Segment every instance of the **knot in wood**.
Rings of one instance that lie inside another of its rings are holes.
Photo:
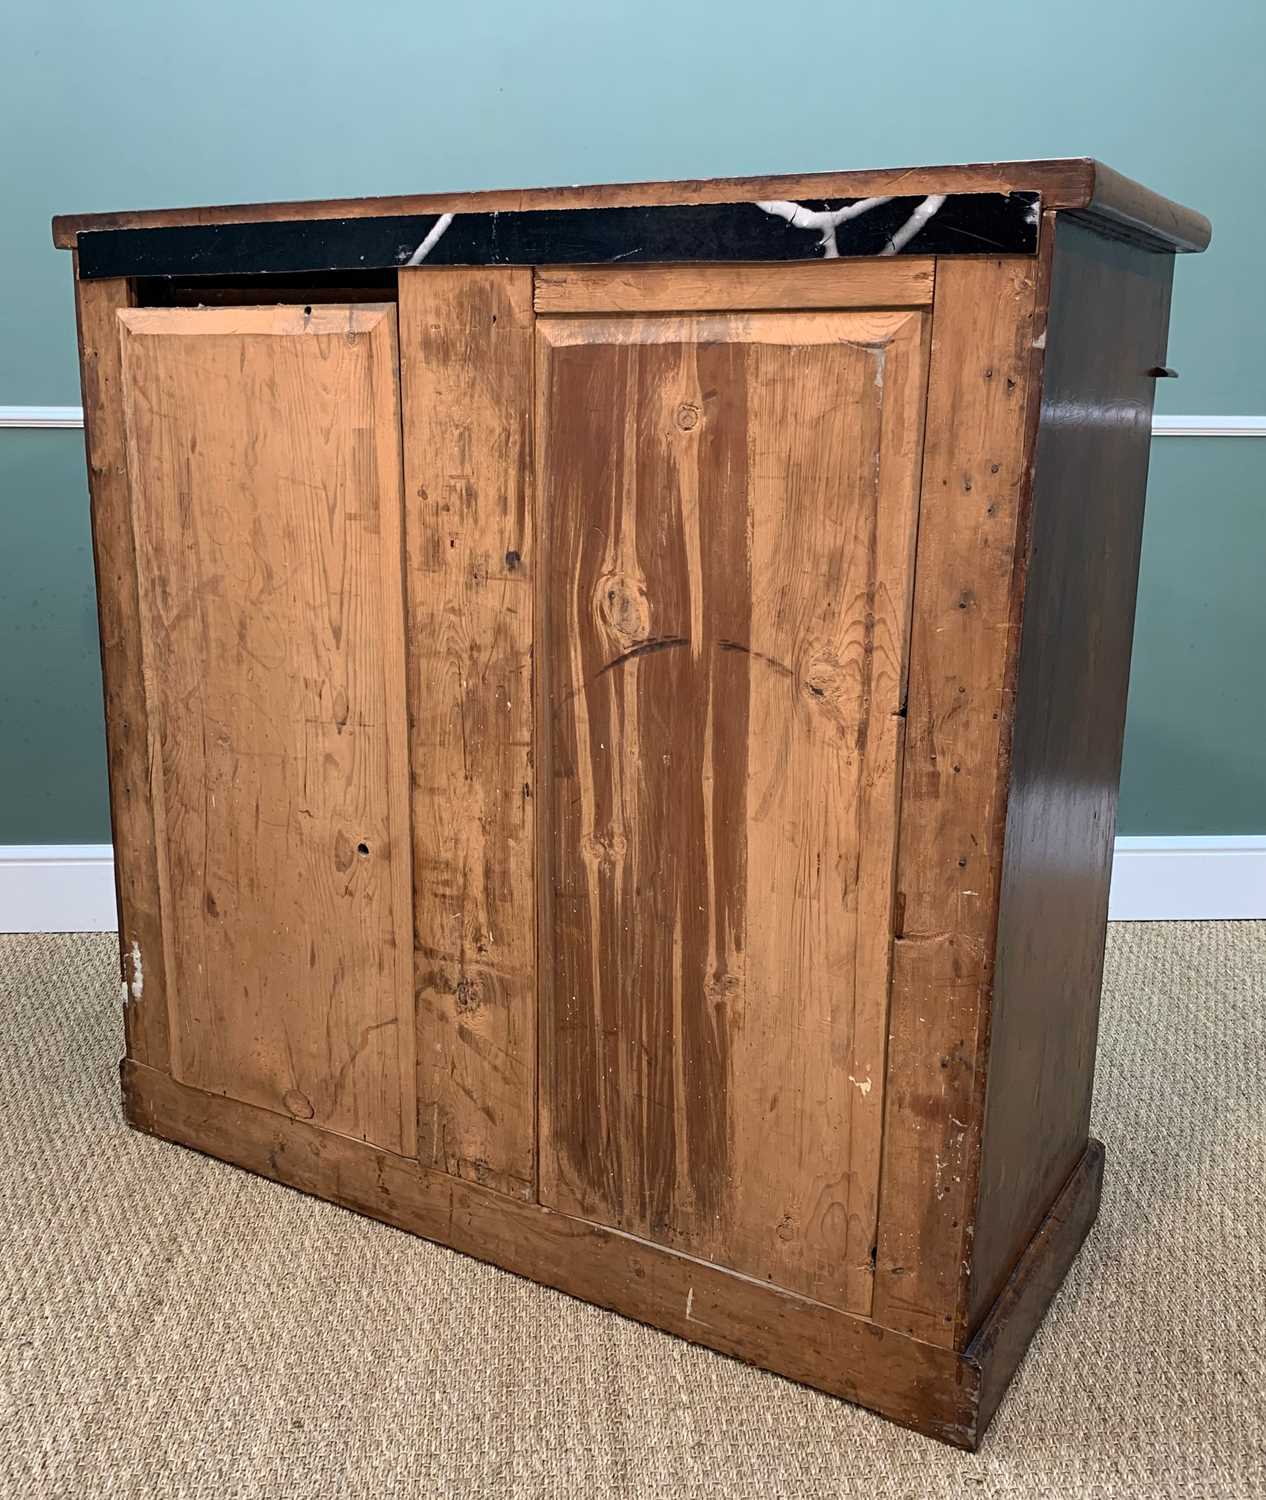
[[[595,612],[600,623],[621,648],[643,641],[650,635],[650,607],[643,584],[638,580],[616,573],[607,573],[599,577],[595,592]]]
[[[353,841],[346,832],[340,830],[336,833],[334,841],[334,862],[336,870],[341,873],[345,873],[352,867],[356,860],[356,849]]]
[[[463,974],[454,985],[453,991],[456,1008],[459,1012],[477,1011],[484,1002],[483,989],[479,975]]]
[[[628,845],[627,837],[621,830],[594,831],[582,838],[582,846],[585,856],[596,864],[609,867],[626,856]]]
[[[716,970],[706,977],[704,984],[705,996],[714,1005],[723,1005],[737,998],[741,993],[743,986],[740,976],[732,973]]]
[[[847,711],[856,706],[850,703],[849,671],[845,664],[832,656],[820,654],[808,661],[799,676],[804,696],[809,703],[819,707],[840,726],[852,721],[856,715]]]
[[[297,1089],[290,1089],[284,1094],[282,1102],[287,1110],[293,1117],[301,1119],[312,1119],[315,1113],[313,1104],[303,1092]]]

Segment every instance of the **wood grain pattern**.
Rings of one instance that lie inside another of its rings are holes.
[[[132,529],[122,385],[122,358],[117,313],[133,303],[130,283],[112,280],[75,285],[106,723],[112,832],[121,957],[121,986],[128,1056],[157,1068],[170,1066],[167,968],[162,937],[155,810],[161,791],[145,696],[135,549]]]
[[[840,259],[804,263],[722,264],[629,267],[585,266],[539,268],[535,274],[534,305],[538,313],[577,314],[599,312],[679,312],[723,310],[906,308],[930,305],[933,296],[935,260],[915,257],[852,261]]]
[[[535,553],[531,503],[530,444],[533,345],[532,272],[526,268],[401,271],[399,285],[409,593],[410,705],[415,865],[415,965],[418,1018],[419,1157],[423,1162],[526,1198],[535,1194],[536,1067],[534,826],[532,736],[532,638]]]
[[[538,479],[549,539],[542,592],[542,738],[549,746],[543,885],[541,1200],[858,1311],[870,1308],[892,894],[892,823],[897,777],[925,356],[925,316],[906,312],[540,320]]]
[[[888,1095],[874,1308],[876,1320],[930,1342],[962,1345],[975,1192],[985,1037],[992,970],[1019,611],[1014,568],[1028,473],[1027,417],[1033,392],[1039,267],[1032,261],[982,259],[943,262],[938,266],[916,570],[897,879],[903,913],[894,947],[888,1062]]]
[[[1055,229],[1040,425],[1037,436],[1003,863],[969,1326],[985,1314],[1087,1142],[1111,869],[1155,383],[1148,371],[1165,363],[1172,259],[1100,238],[1076,222],[1061,221]]]
[[[409,823],[405,742],[399,433],[394,308],[332,307],[122,311],[123,389],[151,742],[161,772],[159,885],[174,1032],[172,1066],[177,1078],[409,1154],[415,1141]]]

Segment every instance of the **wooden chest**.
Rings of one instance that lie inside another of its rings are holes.
[[[975,1445],[1096,1212],[1104,1153],[1088,1135],[1103,940],[1154,383],[1163,374],[1173,253],[1204,248],[1208,223],[1085,159],[1025,164],[104,215],[54,221],[56,243],[74,248],[105,676],[127,1039],[122,1085],[131,1123],[874,1409],[957,1444]]]

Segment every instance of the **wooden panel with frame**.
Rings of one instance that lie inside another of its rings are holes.
[[[117,314],[140,626],[137,637],[149,717],[162,931],[160,949],[167,980],[172,1075],[191,1086],[290,1114],[409,1156],[415,1148],[414,1049],[400,543],[401,497],[394,307],[345,306],[122,310]]]
[[[552,769],[541,799],[549,843],[542,849],[542,1201],[859,1312],[870,1311],[882,1122],[897,796],[927,345],[927,316],[912,311],[542,319],[538,324],[538,484],[547,528],[541,574],[542,708],[537,730]]]

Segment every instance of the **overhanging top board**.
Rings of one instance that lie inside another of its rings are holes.
[[[320,220],[579,208],[794,200],[799,202],[858,199],[882,195],[1033,192],[1040,194],[1044,212],[1070,213],[1092,224],[1099,232],[1157,251],[1176,253],[1201,251],[1210,243],[1211,227],[1206,217],[1134,182],[1090,157],[849,170],[705,179],[421,193],[351,198],[229,204],[55,215],[51,225],[56,246],[74,249],[81,234],[108,230],[255,223],[283,220]]]
[[[85,231],[78,238],[80,279],[128,276],[175,277],[366,270],[425,264],[442,266],[708,262],[795,261],[850,256],[992,254],[1031,254],[1036,252],[1041,203],[1036,192],[964,193],[807,201],[775,200],[705,204],[676,204],[317,219],[278,219],[259,222]]]

